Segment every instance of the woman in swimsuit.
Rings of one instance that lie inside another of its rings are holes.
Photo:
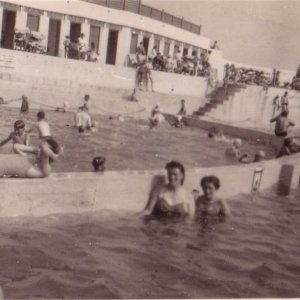
[[[185,170],[182,164],[176,161],[170,161],[166,166],[168,177],[168,183],[155,189],[152,193],[148,204],[143,214],[148,215],[152,214],[165,217],[178,216],[194,216],[194,200],[192,194],[184,189],[183,185],[185,177]]]
[[[201,218],[202,217],[210,216],[225,217],[230,215],[230,210],[227,204],[224,200],[218,199],[215,194],[220,187],[220,182],[218,178],[214,176],[207,176],[203,177],[200,183],[203,191],[203,195],[199,197],[196,201],[196,216]]]

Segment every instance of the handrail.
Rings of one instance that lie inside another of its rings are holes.
[[[175,16],[165,12],[164,10],[159,10],[143,4],[142,5],[141,0],[99,0],[80,0],[87,2],[99,5],[113,8],[137,13],[153,19],[161,21],[182,29],[191,32],[195,33],[199,35],[201,34],[201,24],[199,25],[192,23],[187,21],[182,18],[180,24],[174,20],[179,19]],[[164,19],[165,14],[171,16],[171,21],[167,23]],[[144,13],[149,11],[151,13]],[[128,9],[129,6],[132,9]]]

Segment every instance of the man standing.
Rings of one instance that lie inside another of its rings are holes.
[[[87,43],[85,39],[85,35],[82,33],[81,33],[79,38],[78,39],[78,53],[79,57],[77,58],[81,59],[85,59],[85,55],[87,50]]]

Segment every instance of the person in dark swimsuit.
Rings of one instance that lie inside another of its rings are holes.
[[[157,187],[152,193],[147,206],[143,213],[144,216],[150,215],[152,214],[158,216],[168,217],[173,216],[182,216],[180,217],[189,216],[194,216],[194,200],[192,194],[183,188],[183,185],[185,177],[185,170],[182,164],[176,161],[170,161],[166,166],[167,171],[168,175],[168,183],[162,186]]]

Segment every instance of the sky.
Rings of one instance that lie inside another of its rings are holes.
[[[246,64],[257,66],[277,68],[289,70],[296,70],[300,62],[300,0],[200,0],[142,0],[143,4],[164,10],[179,17],[183,17],[187,20],[202,25],[202,35],[218,41],[225,59]]]

